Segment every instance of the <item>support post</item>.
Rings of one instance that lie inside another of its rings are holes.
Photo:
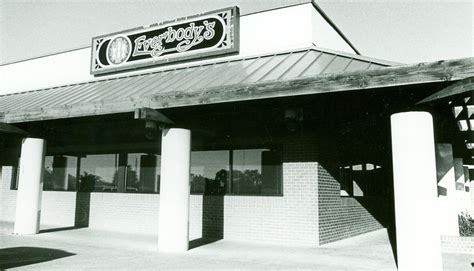
[[[394,190],[398,270],[442,270],[440,233],[438,228],[437,207],[437,196],[435,151],[432,116],[426,112],[407,112],[391,115],[392,156],[393,160]]]
[[[160,251],[169,252],[183,252],[188,250],[189,244],[189,216],[190,176],[191,130],[173,128],[171,129],[164,129],[162,133],[161,164],[160,203],[159,226],[158,247]]]
[[[455,173],[453,155],[452,145],[448,143],[437,143],[435,148],[436,154],[436,163],[438,190],[438,199],[439,213],[438,217],[440,228],[440,234],[447,236],[459,236],[458,217],[457,195],[456,188]]]
[[[21,151],[20,166],[19,181],[17,195],[16,212],[14,228],[14,234],[35,234],[39,232],[41,207],[41,201],[43,181],[44,160],[46,143],[45,139],[33,138],[24,138],[22,144]]]
[[[466,185],[465,180],[463,164],[463,159],[461,158],[454,158],[453,162],[454,164],[455,181],[456,191],[456,198],[458,213],[459,214],[463,212],[465,213],[469,211],[469,200],[468,195],[469,195],[465,190]]]

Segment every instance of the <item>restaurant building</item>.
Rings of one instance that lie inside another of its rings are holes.
[[[405,65],[363,56],[314,2],[241,15],[237,6],[93,38],[91,47],[4,65],[0,71],[3,77],[2,90],[16,92],[0,96],[0,161],[2,168],[0,187],[0,221],[14,222],[16,234],[33,234],[44,228],[82,227],[126,233],[150,235],[157,239],[157,248],[164,251],[186,251],[190,241],[223,239],[293,245],[317,246],[384,228],[396,234],[399,268],[421,261],[420,257],[428,257],[435,267],[438,263],[432,257],[439,254],[439,235],[459,236],[458,214],[472,211],[473,143],[473,58]],[[414,261],[412,254],[420,249],[426,252]],[[434,227],[419,229],[420,222]]]

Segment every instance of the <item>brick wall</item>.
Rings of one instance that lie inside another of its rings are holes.
[[[70,227],[74,226],[75,217],[76,197],[76,193],[68,192],[44,191],[42,195],[42,206],[40,222],[40,228],[45,229],[45,228],[66,227]]]
[[[474,250],[474,238],[472,237],[447,236],[441,236],[441,247],[443,252],[448,253],[453,253],[472,254]]]
[[[317,163],[285,163],[283,168],[284,180],[284,196],[214,196],[190,195],[190,240],[206,237],[253,241],[299,245],[317,245],[318,238],[317,221],[317,181],[316,177]],[[41,229],[52,228],[70,227],[75,225],[76,216],[81,220],[85,218],[82,210],[88,210],[88,227],[96,229],[130,233],[136,233],[154,235],[158,233],[159,205],[159,195],[155,194],[86,193],[44,191],[42,197]],[[10,189],[11,167],[4,167],[0,191],[0,220],[13,222],[15,213],[16,191]]]
[[[340,197],[340,184],[323,166],[319,165],[318,170],[319,214],[319,243],[324,244],[372,231],[379,229],[383,227],[368,210],[364,207],[362,203],[355,198],[348,198]],[[375,204],[371,202],[367,204]]]
[[[0,193],[0,221],[13,222],[15,218],[16,200],[16,191],[10,190],[11,180],[13,172],[13,166],[1,166]]]
[[[275,243],[297,245],[310,245],[314,246],[318,245],[317,212],[317,163],[311,162],[303,162],[299,163],[284,163],[283,168],[283,186],[284,196],[280,197],[225,196],[224,227],[224,238],[234,240],[249,240],[259,242]]]
[[[190,241],[203,237],[220,238],[292,245],[306,245],[315,246],[381,228],[381,226],[365,208],[361,203],[354,199],[341,199],[339,195],[339,184],[318,162],[321,158],[320,148],[321,142],[312,135],[306,136],[294,136],[283,140],[283,196],[222,196],[190,195]],[[83,220],[88,221],[88,227],[103,230],[156,235],[158,231],[159,207],[159,195],[155,194],[84,193],[66,192],[48,192],[43,193],[41,226],[46,227],[70,227]],[[0,186],[0,220],[13,222],[16,202],[16,191],[10,191],[11,167],[4,167],[2,180]],[[88,218],[84,217],[84,212],[89,214]],[[331,151],[331,146],[325,146]]]

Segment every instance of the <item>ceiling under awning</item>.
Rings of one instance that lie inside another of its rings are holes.
[[[468,151],[468,155],[471,157],[471,161],[474,161],[474,76],[471,76],[455,83],[421,100],[416,104],[441,105],[448,106],[452,113],[458,128],[458,132],[462,136],[466,150]]]
[[[418,102],[420,104],[428,103],[440,100],[445,99],[451,98],[455,96],[464,95],[467,97],[474,97],[474,77],[469,77],[447,87],[429,96]]]

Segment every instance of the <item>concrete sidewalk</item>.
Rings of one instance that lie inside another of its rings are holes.
[[[180,269],[249,270],[277,269],[290,270],[397,270],[391,247],[385,230],[374,232],[316,248],[308,247],[288,247],[262,244],[237,242],[222,240],[197,247],[185,253],[173,254],[156,252],[157,239],[149,236],[140,236],[106,232],[101,232],[89,229],[67,229],[46,232],[30,236],[19,236],[11,235],[11,225],[0,224],[0,267],[18,270],[172,270]],[[446,270],[470,270],[470,255],[443,255]]]

